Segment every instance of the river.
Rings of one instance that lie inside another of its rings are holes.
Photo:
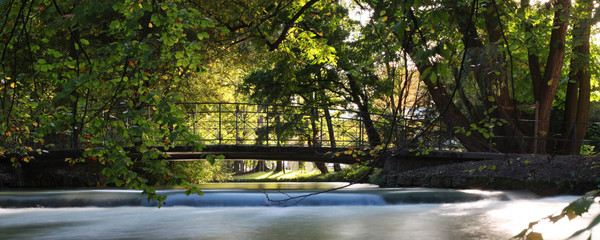
[[[343,183],[286,183],[280,184],[214,184],[202,185],[204,196],[185,196],[182,190],[160,190],[168,196],[163,208],[157,208],[155,203],[149,203],[137,191],[108,189],[38,190],[0,190],[0,239],[508,239],[519,232],[531,222],[559,211],[578,196],[564,196],[541,198],[526,192],[402,188],[381,189],[372,185],[360,184],[341,190],[277,204],[266,199],[279,200],[342,185]],[[535,230],[543,233],[544,239],[564,239],[577,230],[584,227],[599,211],[597,203],[590,210],[595,214],[569,221],[565,219],[555,224],[543,224]],[[594,229],[594,236],[600,236],[600,231]]]

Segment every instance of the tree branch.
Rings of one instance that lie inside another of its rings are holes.
[[[271,43],[271,44],[267,42],[268,47],[269,45],[269,50],[272,51],[276,49],[282,42],[287,36],[289,29],[293,26],[300,16],[313,5],[319,1],[320,0],[312,0],[308,2],[295,14],[295,15],[285,23],[284,27],[282,30],[282,32],[275,42]]]

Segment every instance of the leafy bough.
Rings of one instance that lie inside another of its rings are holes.
[[[528,227],[512,238],[512,239],[543,240],[542,234],[533,230],[533,228],[541,222],[547,220],[553,224],[566,217],[570,220],[577,218],[588,212],[592,204],[596,203],[596,199],[600,196],[600,190],[589,191],[588,193],[572,202],[559,213],[548,216],[537,221],[531,222]],[[600,214],[597,214],[587,226],[573,233],[569,238],[570,239],[577,237],[591,230],[600,223]],[[591,231],[587,239],[592,239]]]

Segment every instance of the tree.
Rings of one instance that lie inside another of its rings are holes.
[[[166,161],[157,159],[166,157],[157,147],[167,149],[177,141],[183,141],[198,149],[199,138],[187,131],[184,114],[176,104],[180,100],[178,92],[187,98],[194,95],[189,90],[194,88],[197,81],[189,81],[200,75],[207,68],[206,63],[216,59],[220,52],[227,52],[227,47],[252,38],[261,40],[271,48],[277,48],[286,37],[290,28],[308,9],[320,1],[205,1],[200,4],[190,1],[65,1],[44,0],[40,1],[7,1],[0,3],[2,11],[0,30],[2,49],[0,60],[1,121],[0,132],[4,137],[0,146],[0,155],[10,157],[15,165],[24,164],[32,159],[31,152],[36,149],[41,152],[57,148],[85,148],[83,159],[67,159],[72,163],[89,160],[101,162],[107,166],[103,171],[110,183],[144,190],[151,199],[162,200],[155,192],[148,179],[165,179],[172,184],[184,184],[190,192],[199,191],[168,170]]]
[[[442,1],[438,2],[409,2],[365,1],[374,11],[373,17],[384,24],[385,32],[402,46],[402,51],[408,54],[418,70],[445,124],[457,130],[457,137],[469,151],[486,151],[492,148],[502,152],[520,152],[524,151],[547,152],[550,116],[564,64],[565,46],[571,1],[557,1],[542,5],[530,6],[527,0],[518,5],[510,1],[475,1],[464,3]],[[539,103],[537,124],[534,132],[528,132],[527,123],[522,123],[523,113],[516,105],[534,104]],[[491,134],[513,137],[505,140],[497,140],[495,145],[488,145]],[[538,136],[537,144],[518,140],[528,136]],[[474,93],[475,97],[463,93],[465,90]],[[527,64],[516,64],[523,61]]]
[[[170,171],[159,147],[167,149],[178,140],[182,140],[197,150],[201,147],[199,139],[186,128],[184,113],[175,106],[179,99],[176,93],[169,93],[169,86],[179,83],[191,73],[201,71],[203,57],[202,50],[207,38],[218,38],[227,31],[218,28],[195,9],[190,9],[184,1],[157,2],[153,1],[110,1],[54,1],[6,1],[0,4],[3,10],[1,34],[4,47],[0,56],[0,76],[3,94],[0,100],[2,121],[0,133],[8,138],[2,138],[0,153],[8,155],[15,165],[24,164],[33,159],[32,152],[36,149],[41,152],[58,148],[85,148],[82,159],[65,159],[72,164],[85,161],[98,161],[105,165],[103,172],[109,184],[144,190],[149,199],[156,200],[161,204],[165,197],[157,195],[149,179],[166,179],[167,184],[185,186],[188,194],[200,191],[183,179],[179,178]]]
[[[576,6],[576,10],[573,19],[572,39],[573,51],[570,65],[569,78],[566,95],[562,129],[562,137],[566,140],[563,146],[563,152],[568,152],[574,154],[579,153],[581,146],[580,140],[584,140],[587,130],[587,123],[589,118],[590,98],[591,91],[590,50],[591,27],[598,22],[598,18],[592,18],[593,1],[579,1]],[[572,142],[567,140],[574,140],[578,142]]]
[[[537,152],[546,153],[547,144],[546,139],[549,135],[550,117],[552,106],[560,78],[565,53],[564,49],[571,5],[571,0],[563,0],[556,3],[554,13],[553,27],[551,34],[549,45],[550,46],[543,77],[537,75],[532,73],[532,79],[535,99],[539,106],[539,110],[538,126],[536,130],[536,135],[542,137],[538,143]],[[539,68],[539,62],[534,60],[529,62],[531,68]],[[533,56],[534,59],[539,56]]]

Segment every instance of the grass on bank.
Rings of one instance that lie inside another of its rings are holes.
[[[268,172],[259,172],[233,176],[233,180],[229,180],[232,182],[352,182],[362,178],[367,172],[369,168],[367,167],[361,166],[354,168],[348,168],[337,172],[331,171],[326,174],[322,174],[318,171],[314,171],[308,172],[303,170],[280,172],[266,171]],[[377,168],[366,178],[360,182],[366,182],[376,184],[382,183],[381,169]]]
[[[320,175],[320,171],[313,171],[309,172],[300,170],[294,171],[278,172],[270,171],[262,172],[258,172],[246,174],[233,176],[233,180],[236,181],[261,180],[272,180],[276,181],[289,180],[314,177]]]

